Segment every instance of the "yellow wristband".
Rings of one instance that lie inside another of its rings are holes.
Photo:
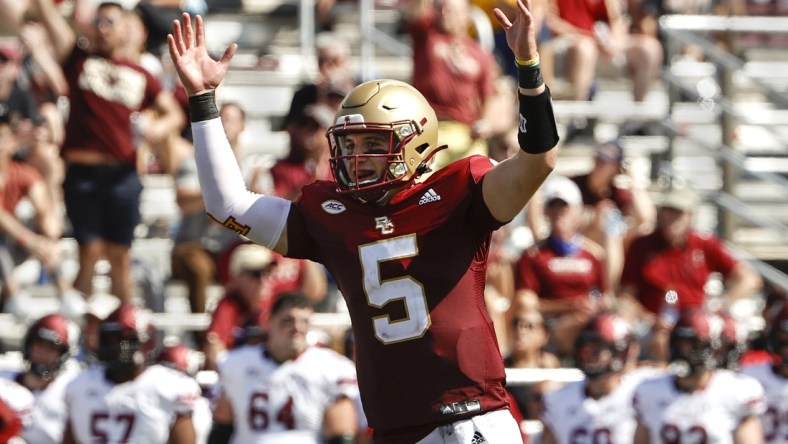
[[[515,57],[515,62],[518,67],[531,67],[536,65],[540,63],[540,58],[538,52],[537,55],[533,58],[529,60],[523,61],[516,58]]]

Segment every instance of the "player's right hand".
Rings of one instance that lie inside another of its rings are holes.
[[[173,34],[167,35],[169,51],[180,79],[186,91],[189,96],[198,95],[216,89],[223,79],[228,69],[229,63],[237,48],[237,44],[233,43],[227,48],[222,56],[218,61],[211,58],[205,45],[205,39],[203,21],[200,15],[195,16],[195,28],[192,28],[190,14],[184,13],[182,17],[183,24],[178,20],[173,20]]]

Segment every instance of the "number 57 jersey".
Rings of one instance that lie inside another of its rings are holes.
[[[105,366],[93,366],[84,371],[66,387],[66,401],[72,433],[77,442],[84,443],[133,444],[164,444],[168,442],[171,427],[177,415],[191,415],[197,400],[201,395],[200,388],[195,380],[174,370],[158,365],[152,365],[133,380],[117,385],[105,379]]]

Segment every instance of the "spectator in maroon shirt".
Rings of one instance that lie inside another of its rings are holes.
[[[604,252],[601,247],[584,237],[580,232],[582,201],[579,189],[569,178],[558,176],[546,182],[542,189],[543,208],[550,224],[550,235],[545,239],[523,253],[516,265],[515,278],[518,299],[532,297],[529,293],[538,296],[539,308],[552,335],[551,339],[559,354],[568,355],[580,330],[597,311],[608,288],[604,275]]]
[[[678,296],[678,312],[703,306],[707,298],[705,286],[711,274],[715,272],[720,273],[726,288],[721,298],[725,308],[736,300],[754,295],[762,286],[762,279],[750,265],[734,258],[716,237],[696,231],[692,226],[694,211],[700,203],[698,195],[689,188],[675,188],[664,191],[658,200],[657,225],[653,233],[640,237],[632,243],[627,251],[619,291],[619,299],[631,304],[639,321],[652,325],[651,352],[653,358],[659,361],[666,361],[668,339],[674,319],[665,309],[666,296],[669,292]]]
[[[204,351],[206,355],[206,367],[214,368],[223,351],[234,347],[242,338],[244,326],[256,321],[261,311],[265,311],[271,306],[273,295],[273,282],[271,278],[272,272],[277,265],[272,252],[264,247],[253,244],[244,244],[235,249],[230,259],[229,279],[225,295],[220,299],[212,313],[211,322],[207,330]]]
[[[79,246],[79,269],[73,286],[87,297],[91,295],[95,263],[104,256],[110,263],[111,292],[124,302],[130,301],[132,293],[130,246],[134,238],[134,230],[141,218],[139,204],[142,185],[137,172],[137,148],[142,140],[151,144],[159,143],[183,125],[184,115],[171,93],[163,89],[159,81],[140,66],[122,58],[126,12],[118,2],[102,2],[96,11],[87,47],[78,44],[77,35],[50,0],[34,0],[33,6],[47,31],[57,60],[61,63],[69,85],[70,113],[66,128],[66,137],[60,153],[66,163],[66,177],[63,185],[66,210]],[[139,120],[139,112],[153,107],[155,118]]]
[[[509,129],[510,120],[504,117],[509,109],[503,112],[495,106],[499,103],[492,99],[495,93],[495,73],[499,73],[494,56],[469,35],[470,17],[468,0],[412,0],[409,15],[409,32],[412,39],[413,57],[413,86],[421,92],[435,111],[439,121],[439,145],[448,145],[448,149],[435,155],[434,169],[439,169],[454,160],[477,154],[487,155],[486,138]]]

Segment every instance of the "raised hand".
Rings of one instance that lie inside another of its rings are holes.
[[[504,12],[497,8],[493,11],[496,19],[505,31],[507,42],[517,59],[523,61],[531,60],[537,56],[537,48],[534,24],[534,19],[531,10],[531,0],[517,0],[517,4],[516,15],[512,21],[506,16]]]
[[[193,96],[216,89],[223,79],[228,69],[229,63],[237,48],[237,44],[233,43],[225,51],[221,58],[217,61],[212,59],[208,53],[205,44],[205,37],[202,17],[198,15],[195,18],[195,28],[192,28],[190,14],[184,13],[182,18],[183,26],[179,20],[173,20],[173,34],[169,34],[167,38],[170,54],[179,77],[188,95]]]

